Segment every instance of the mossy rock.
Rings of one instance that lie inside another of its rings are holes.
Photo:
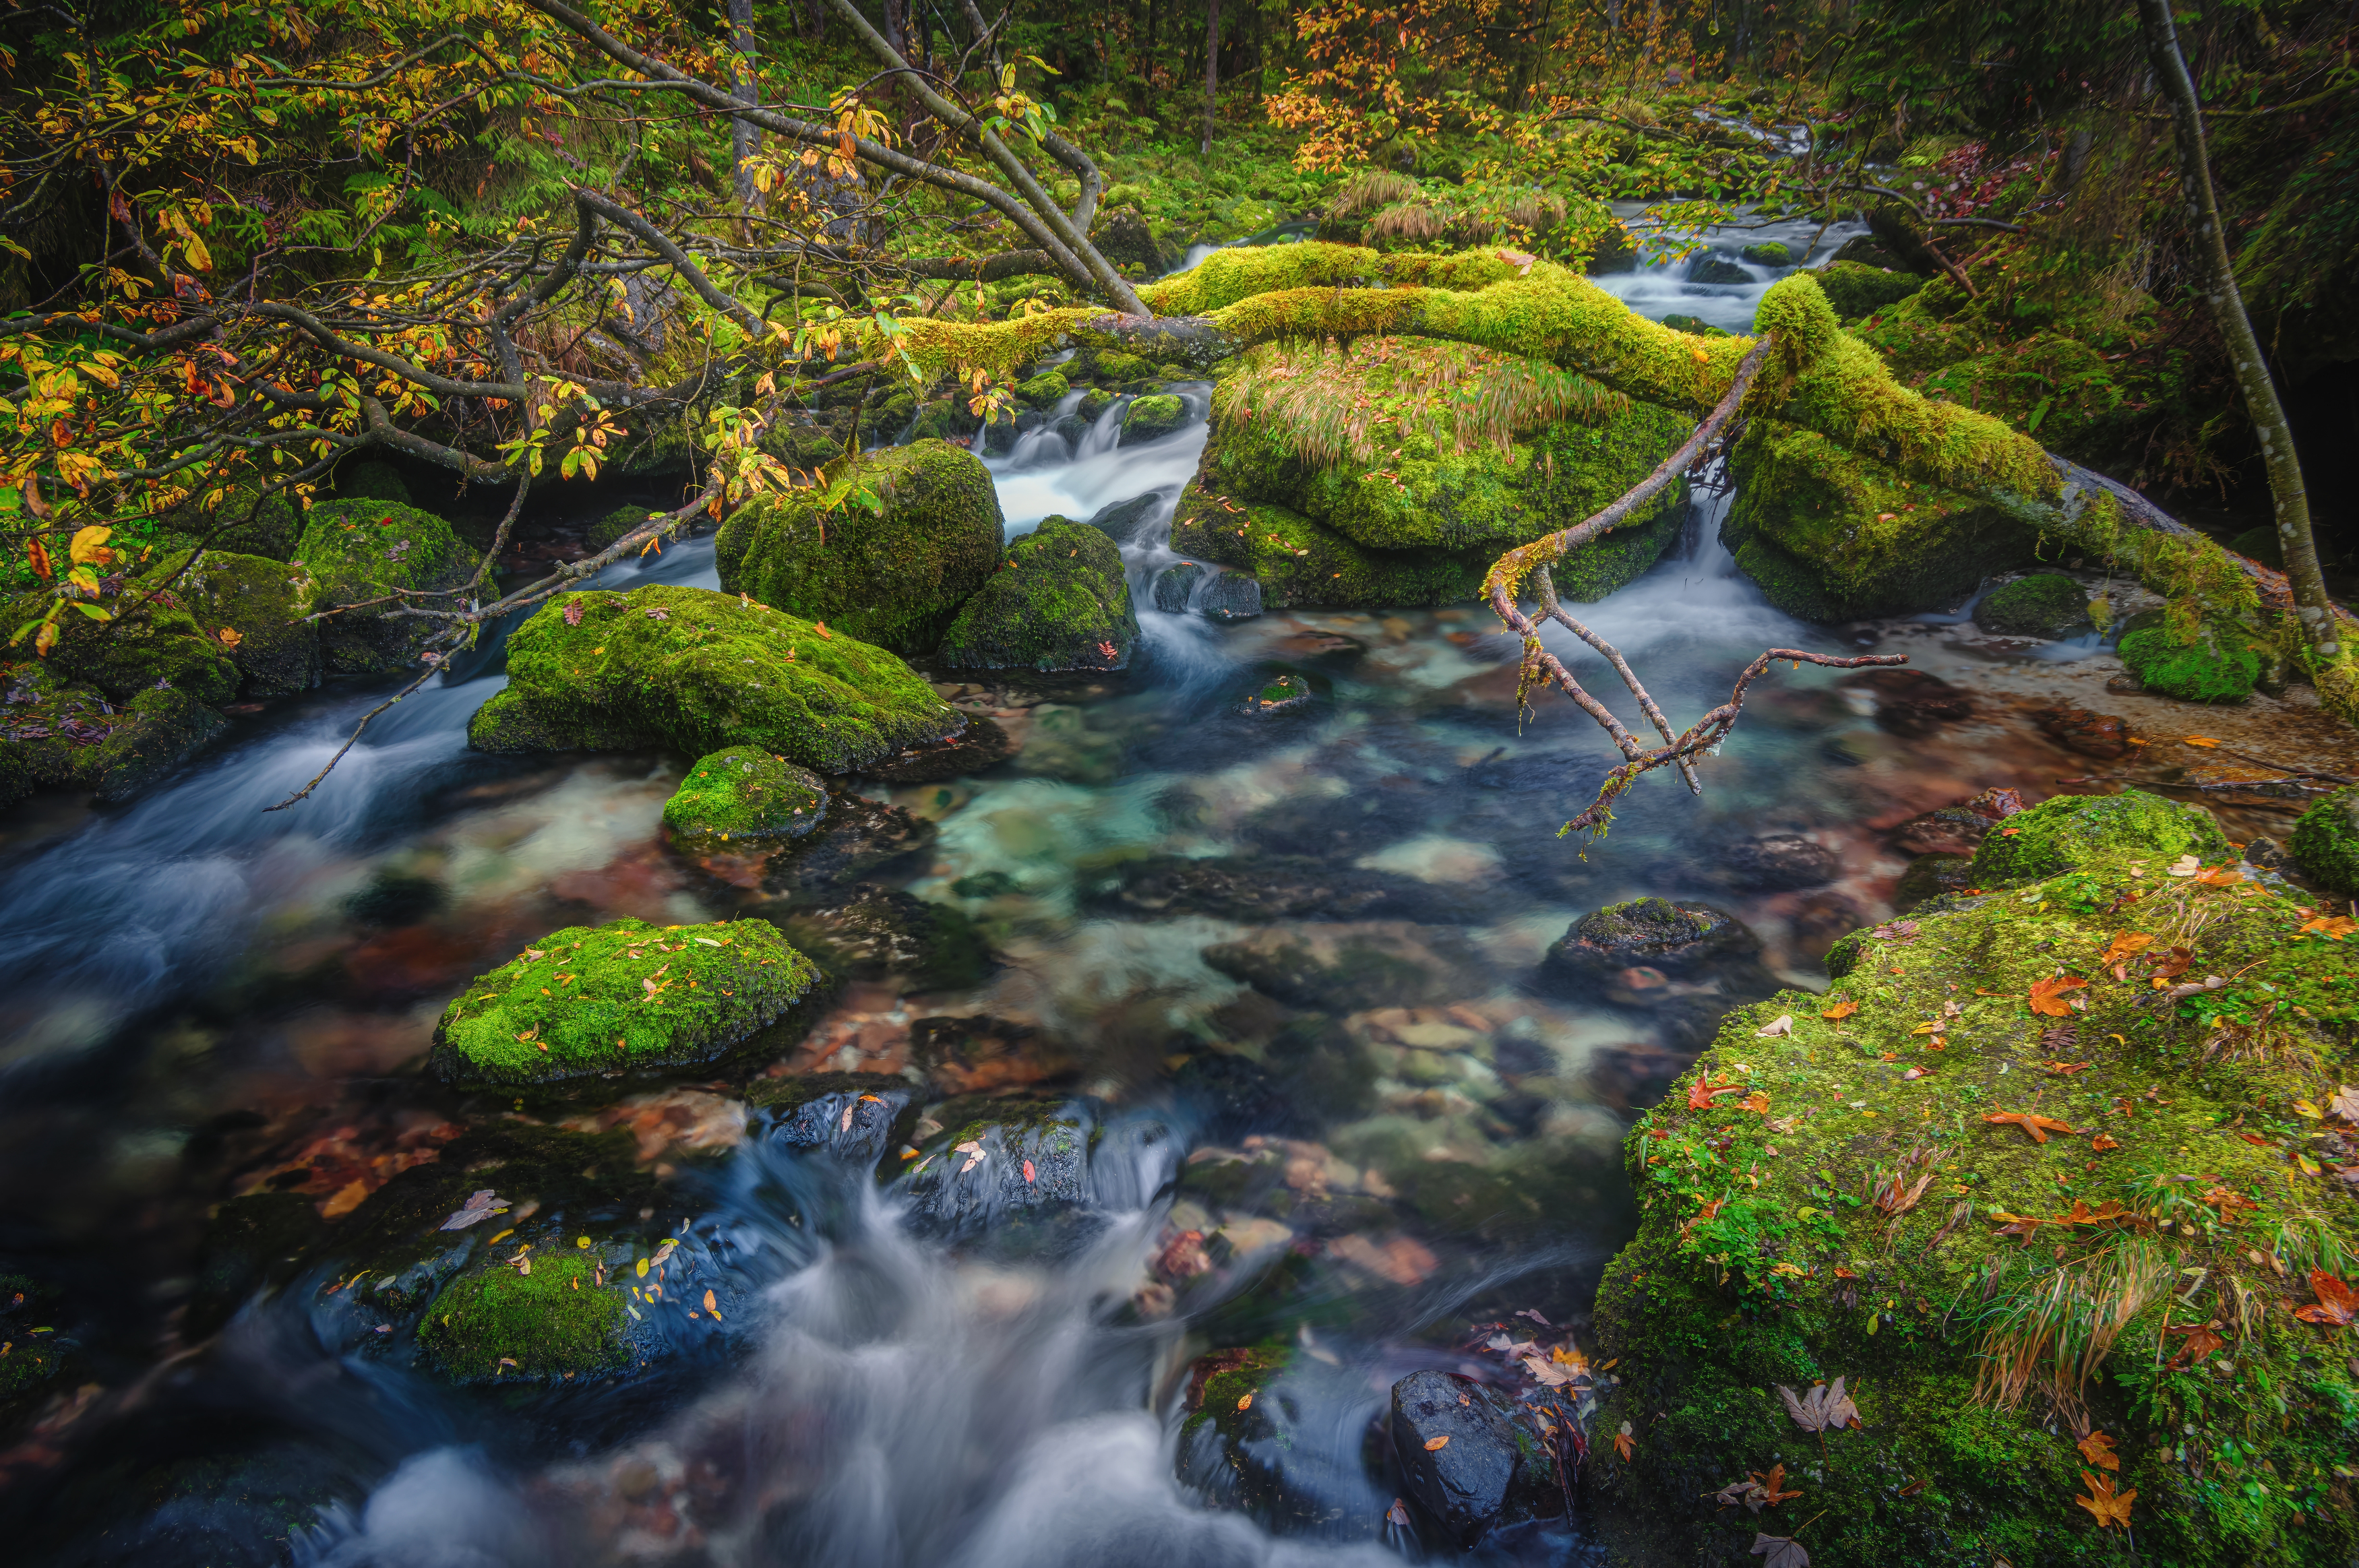
[[[2269,525],[2262,525],[2239,534],[2228,541],[2229,549],[2276,569],[2283,570],[2282,542],[2276,529]]]
[[[2248,699],[2260,677],[2263,665],[2261,652],[2237,629],[2206,622],[2193,642],[2181,642],[2169,627],[2158,624],[2137,626],[2125,632],[2118,649],[2124,665],[2149,693],[2205,704],[2240,703]]]
[[[461,1383],[554,1379],[621,1370],[632,1364],[625,1271],[609,1269],[605,1250],[560,1244],[520,1254],[521,1269],[498,1259],[485,1258],[451,1280],[428,1307],[418,1336],[423,1360],[447,1380]]]
[[[583,535],[584,547],[592,554],[598,553],[645,526],[658,509],[643,504],[625,504],[615,508],[588,525]]]
[[[312,587],[307,568],[266,558],[208,549],[169,590],[205,636],[225,652],[240,676],[244,696],[261,697],[292,695],[319,684],[321,659],[317,629],[305,620]],[[190,551],[166,557],[149,574],[149,581],[162,582],[190,559]]]
[[[1767,241],[1743,246],[1739,253],[1741,260],[1755,265],[1775,266],[1789,266],[1795,262],[1792,253],[1783,242]]]
[[[1913,274],[1887,270],[1852,260],[1837,259],[1816,270],[1817,280],[1839,319],[1857,320],[1914,294],[1924,287],[1925,279]]]
[[[2151,869],[2158,877],[2163,865],[2190,852],[2208,862],[2234,856],[2214,818],[2203,807],[2127,788],[2115,795],[2062,795],[2007,817],[1984,839],[1974,854],[1970,875],[1973,886],[1996,887],[2051,877],[2105,857],[2140,856],[2157,862]]]
[[[1122,384],[1148,379],[1154,374],[1154,368],[1145,358],[1119,351],[1100,350],[1093,358],[1093,373],[1100,383]]]
[[[2341,789],[2310,806],[2297,821],[2287,846],[2294,862],[2303,873],[2332,892],[2347,896],[2359,893],[2359,787]]]
[[[133,799],[211,745],[226,727],[225,718],[185,691],[154,688],[134,696],[123,719],[96,748],[93,797],[103,804],[118,804]]]
[[[1049,409],[1069,394],[1071,386],[1065,375],[1056,369],[1049,369],[1031,377],[1017,385],[1016,392],[1017,398],[1031,408]]]
[[[101,804],[121,804],[140,795],[217,740],[228,724],[222,715],[186,691],[168,687],[137,691],[126,703],[113,703],[92,686],[62,678],[60,672],[40,661],[28,661],[3,671],[9,703],[0,710],[0,798],[11,802],[36,789],[85,789]]]
[[[59,640],[41,662],[64,680],[92,685],[117,703],[126,702],[139,692],[162,687],[181,691],[207,704],[229,701],[237,691],[241,675],[230,652],[183,607],[176,593],[109,622],[96,622],[69,610],[59,618]],[[57,600],[45,591],[20,595],[0,610],[1,636],[29,622],[43,618]],[[16,652],[31,653],[30,633]]]
[[[817,984],[817,969],[766,922],[754,919],[665,928],[627,917],[603,925],[562,928],[473,982],[445,1009],[435,1033],[431,1064],[444,1081],[469,1084],[531,1084],[622,1070],[700,1065],[750,1049],[790,1044],[809,1021],[797,1011]]]
[[[750,849],[766,842],[799,838],[819,827],[826,816],[828,798],[823,782],[816,775],[756,747],[742,745],[723,749],[696,761],[663,808],[663,823],[685,847],[734,842]]]
[[[1221,505],[1201,479],[1184,493],[1174,518],[1169,545],[1176,551],[1248,574],[1260,583],[1261,602],[1265,608],[1367,608],[1412,607],[1465,602],[1476,599],[1488,562],[1471,552],[1369,549],[1287,507],[1256,501]]]
[[[1776,607],[1802,620],[1834,622],[1941,609],[1963,600],[1986,578],[2029,559],[2035,545],[2031,532],[1998,509],[1959,494],[1902,481],[1882,465],[1852,453],[1816,433],[1763,419],[1750,424],[1731,458],[1738,491],[1723,526],[1723,540]]]
[[[341,465],[335,476],[338,499],[366,502],[389,502],[407,507],[413,504],[411,491],[398,470],[387,463],[372,460],[363,460]]]
[[[963,445],[981,428],[982,420],[972,412],[963,397],[952,396],[928,401],[921,406],[908,438],[910,443],[930,439],[949,440]],[[809,466],[818,467],[831,459],[832,452],[820,455],[818,460]]]
[[[973,453],[944,441],[925,440],[866,454],[832,480],[853,486],[853,497],[832,514],[821,514],[818,491],[805,489],[757,500],[738,510],[718,533],[715,555],[722,588],[876,645],[911,655],[930,653],[967,600],[988,580],[999,558],[1005,525],[990,473]]]
[[[1179,430],[1190,422],[1189,409],[1183,400],[1172,394],[1159,394],[1136,399],[1125,413],[1122,423],[1121,444],[1125,445],[1157,439]]]
[[[1727,337],[1732,335],[1723,329],[1712,325],[1695,316],[1680,313],[1673,313],[1661,318],[1661,324],[1675,330],[1700,337]]]
[[[395,502],[343,500],[313,506],[293,555],[314,579],[312,611],[391,598],[397,589],[427,594],[456,589],[473,574],[478,560],[442,518]],[[415,668],[434,632],[434,623],[422,618],[391,615],[392,604],[340,612],[318,623],[326,672],[334,677],[404,674]],[[419,607],[449,608],[452,600],[428,599]]]
[[[947,667],[984,669],[1028,668],[1042,671],[1126,669],[1139,634],[1119,549],[1103,531],[1055,515],[1010,545],[1003,566],[962,609],[941,643],[938,657]]]
[[[509,684],[469,722],[470,742],[485,751],[671,748],[699,756],[743,742],[821,773],[842,773],[955,731],[962,719],[897,656],[848,636],[821,633],[810,623],[726,593],[654,584],[627,593],[582,592],[553,600],[512,633],[508,644]]]
[[[2002,585],[1984,596],[1975,606],[1973,620],[1978,627],[1994,634],[2051,639],[2071,637],[2093,630],[2086,589],[2075,579],[2059,573],[2034,574]]]
[[[2334,1466],[2348,1462],[2359,1389],[2346,1336],[2294,1316],[2315,1301],[2310,1269],[2359,1247],[2359,1214],[2327,1162],[2351,1160],[2348,1133],[2308,1119],[2301,1107],[2349,1079],[2355,993],[2344,945],[2300,931],[2308,914],[2286,890],[2169,878],[2153,840],[2098,853],[2034,886],[1969,900],[1860,937],[1831,995],[1791,990],[1733,1012],[1693,1071],[1628,1134],[1625,1165],[1641,1207],[1637,1237],[1604,1271],[1589,1354],[1615,1371],[1590,1431],[1632,1433],[1631,1455],[1584,1466],[1585,1509],[1619,1561],[1740,1563],[1757,1531],[1787,1536],[1806,1515],[1716,1510],[1697,1498],[1779,1463],[1821,1521],[1804,1537],[1814,1568],[1885,1568],[1903,1563],[2112,1563],[2125,1549],[2074,1503],[2094,1473],[2126,1493],[2142,1556],[2193,1568],[2346,1562],[2359,1547],[2359,1521],[2333,1500]],[[1862,1427],[1807,1433],[1779,1398],[1843,1377]],[[2181,939],[2192,951],[2186,977],[2223,976],[2223,986],[2172,998],[2153,985],[2154,957]],[[2101,1471],[2074,1443],[2091,1428],[2107,1434],[2120,1468]],[[2084,1011],[2033,1011],[2034,986],[2084,981],[2058,994]],[[2146,955],[2108,958],[2129,930],[2160,933]],[[2017,1400],[1990,1380],[2012,1363],[2031,1379]]]

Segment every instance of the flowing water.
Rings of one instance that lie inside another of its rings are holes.
[[[1513,645],[1472,608],[1378,613],[1277,612],[1232,625],[1143,610],[1146,654],[1127,676],[945,684],[1009,730],[1019,753],[989,774],[914,788],[861,785],[936,825],[931,848],[892,880],[973,917],[998,954],[980,985],[926,995],[854,985],[788,1065],[911,1074],[910,1020],[974,1013],[1023,1022],[1056,1042],[1096,1123],[1071,1226],[945,1234],[836,1145],[791,1146],[706,1090],[659,1097],[635,1128],[688,1211],[682,1265],[730,1300],[726,1326],[665,1321],[680,1356],[657,1381],[454,1392],[411,1370],[318,1272],[252,1301],[214,1337],[182,1333],[208,1207],[266,1184],[341,1209],[431,1151],[433,1130],[503,1109],[441,1091],[420,1070],[435,1017],[466,980],[555,927],[633,915],[673,925],[765,908],[760,896],[668,848],[658,817],[684,759],[661,754],[492,759],[465,750],[465,719],[501,682],[496,648],[386,714],[310,801],[264,812],[316,772],[379,689],[332,688],[245,717],[231,742],[127,810],[30,806],[0,839],[0,1261],[58,1286],[42,1308],[77,1368],[31,1437],[0,1457],[0,1528],[41,1561],[432,1565],[636,1562],[966,1565],[1370,1563],[1431,1550],[1384,1519],[1396,1491],[1382,1433],[1391,1383],[1419,1367],[1461,1367],[1468,1325],[1530,1308],[1579,1332],[1600,1270],[1633,1225],[1617,1151],[1631,1101],[1685,1057],[1667,1014],[1538,985],[1542,952],[1580,913],[1639,893],[1707,898],[1744,918],[1788,982],[1823,983],[1815,960],[1839,933],[1886,913],[1901,860],[1882,840],[1895,822],[2058,761],[2017,726],[1967,726],[1932,745],[1876,726],[1876,690],[1814,668],[1766,678],[1699,797],[1654,774],[1593,845],[1555,836],[1615,758],[1599,730],[1561,701],[1519,715]],[[1383,935],[1446,978],[1414,1008],[1336,986],[1279,1004],[1206,963],[1206,949],[1322,926],[1109,905],[1103,887],[1141,857],[1306,857],[1415,892]],[[1719,499],[1701,497],[1680,544],[1646,577],[1583,613],[1629,656],[1678,723],[1723,700],[1742,665],[1772,645],[1849,653],[1880,636],[1930,648],[1945,625],[1833,633],[1773,611],[1716,543]],[[1163,529],[1204,440],[1201,424],[1142,448],[1103,421],[1075,443],[1044,432],[992,464],[1011,532],[1154,492],[1162,505],[1124,545],[1137,589],[1169,557]],[[1183,1416],[1196,1355],[1271,1339],[1300,1351],[1271,1400],[1287,1507],[1256,1511]],[[1364,1053],[1375,1075],[1270,1094],[1253,1075],[1306,1027]],[[1773,840],[1832,858],[1834,875],[1804,889],[1729,872],[1731,848]],[[1750,312],[1742,289],[1696,297],[1646,270],[1612,283],[1643,308]],[[1485,1547],[1499,1562],[1582,1559],[1580,1529],[1559,1519]],[[713,586],[709,538],[608,576]],[[1551,644],[1636,728],[1640,716],[1598,657],[1551,631]],[[1245,712],[1242,700],[1278,671],[1301,676],[1315,699],[1284,714]],[[1188,1232],[1220,1238],[1218,1267],[1166,1267]]]

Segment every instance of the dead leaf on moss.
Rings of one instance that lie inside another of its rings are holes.
[[[2328,1115],[2346,1122],[2359,1123],[2359,1089],[2342,1084],[2330,1100],[2327,1109]]]
[[[1986,1123],[2017,1125],[2037,1143],[2045,1144],[2049,1130],[2071,1135],[2076,1130],[2060,1120],[2031,1112],[2000,1112],[1985,1115],[1984,1119]]]
[[[2314,1268],[2310,1274],[2310,1284],[2319,1299],[2317,1304],[2296,1309],[2295,1315],[2304,1321],[2322,1326],[2337,1327],[2348,1325],[2359,1318],[2359,1295],[2345,1281]]]
[[[1750,1554],[1766,1557],[1765,1568],[1809,1568],[1810,1556],[1799,1541],[1789,1538],[1772,1537],[1763,1533],[1757,1533]]]
[[[2088,1463],[2106,1471],[2116,1472],[2120,1469],[2120,1460],[2114,1449],[2114,1440],[2101,1431],[2095,1431],[2081,1440],[2077,1445],[2078,1450]]]
[[[1632,1425],[1628,1421],[1622,1422],[1612,1442],[1618,1455],[1625,1463],[1632,1459],[1635,1449]]]
[[[1791,1418],[1806,1432],[1814,1433],[1859,1424],[1859,1413],[1854,1401],[1844,1391],[1844,1378],[1839,1376],[1830,1384],[1817,1385],[1802,1396],[1782,1384],[1777,1389]]]
[[[2116,1494],[2110,1477],[2085,1471],[2081,1474],[2091,1494],[2086,1497],[2076,1497],[2073,1501],[2086,1509],[2095,1518],[2101,1530],[2110,1525],[2118,1525],[2126,1531],[2130,1527],[2130,1508],[2137,1495],[2135,1488]]]
[[[1756,1037],[1780,1037],[1790,1036],[1794,1021],[1790,1014],[1781,1014],[1778,1018],[1756,1032]]]
[[[1825,1020],[1837,1021],[1849,1017],[1859,1011],[1859,1003],[1846,1000],[1838,1002],[1835,1006],[1822,1011],[1821,1015]]]
[[[2052,977],[2034,982],[2029,989],[2028,1003],[2034,1013],[2049,1016],[2065,1017],[2070,1015],[2071,1008],[2061,993],[2073,989],[2085,988],[2088,981],[2069,977]]]
[[[2116,935],[2098,960],[2100,967],[2109,968],[2147,948],[2154,939],[2150,935],[2132,932],[2126,932]]]

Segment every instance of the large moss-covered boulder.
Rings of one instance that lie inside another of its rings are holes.
[[[109,804],[125,802],[140,795],[218,740],[228,720],[187,692],[162,687],[136,694],[94,752],[92,784],[95,800]]]
[[[2299,871],[2324,887],[2343,895],[2359,894],[2359,787],[2339,790],[2312,805],[2297,821],[2287,848]]]
[[[766,921],[746,920],[664,928],[628,917],[603,925],[569,927],[550,934],[500,968],[478,978],[447,1007],[436,1028],[431,1064],[445,1081],[464,1084],[531,1084],[621,1070],[698,1065],[762,1045],[788,1044],[807,1021],[797,1011],[819,981],[816,968]]]
[[[1640,1228],[1603,1276],[1590,1357],[1614,1373],[1593,1423],[1584,1509],[1620,1561],[1745,1563],[1757,1536],[1800,1537],[1814,1568],[1998,1562],[2073,1568],[2121,1562],[2128,1540],[2082,1507],[2117,1498],[2142,1559],[2193,1568],[2346,1563],[2359,1548],[2359,1519],[2341,1501],[2359,1398],[2350,1336],[2333,1310],[2359,1231],[2345,1171],[2359,1162],[2351,1129],[2317,1112],[2351,1076],[2354,1000],[2348,944],[2303,929],[2310,912],[2275,887],[2169,876],[2181,837],[2166,831],[2113,848],[2058,874],[1848,938],[1829,956],[1832,995],[1792,990],[1734,1011],[1692,1073],[1634,1128],[1624,1145]],[[1778,1466],[1799,1498],[1758,1513],[1712,1498]]]
[[[1992,887],[2055,876],[2104,857],[2136,852],[2172,859],[2191,853],[2207,861],[2234,856],[2227,840],[2208,810],[2129,788],[2114,795],[2063,795],[2011,816],[1984,838],[1973,856],[1971,876],[1974,885]]]
[[[84,790],[102,802],[119,803],[135,797],[216,740],[227,724],[223,717],[189,693],[168,686],[136,692],[127,703],[114,703],[94,687],[67,679],[46,661],[29,660],[0,669],[0,804],[9,804],[36,789]]]
[[[277,697],[308,689],[319,683],[321,661],[317,629],[306,620],[313,587],[308,568],[264,557],[208,549],[184,572],[190,552],[178,552],[158,561],[147,580],[159,584],[179,574],[168,589],[209,643],[215,643],[235,666],[245,697]]]
[[[961,611],[941,643],[938,658],[951,668],[1028,668],[1041,671],[1117,670],[1127,667],[1139,633],[1119,549],[1103,531],[1054,515],[1010,545],[1003,567]]]
[[[821,511],[821,492],[808,488],[753,502],[734,514],[718,534],[715,551],[722,587],[870,643],[910,655],[931,652],[964,602],[984,586],[998,561],[1005,526],[990,473],[973,453],[943,440],[922,440],[867,454],[831,482],[852,484],[852,497],[833,511]]]
[[[2031,559],[2032,533],[1995,508],[1957,494],[1903,481],[1881,465],[1854,454],[1812,431],[1756,419],[1731,455],[1737,489],[1721,535],[1743,569],[1780,610],[1803,620],[1833,622],[1944,608],[1965,599],[1984,578]]]
[[[1370,549],[1288,507],[1267,503],[1238,502],[1207,492],[1200,481],[1185,492],[1174,519],[1169,545],[1181,554],[1249,573],[1260,582],[1261,604],[1266,608],[1388,608],[1456,603],[1476,598],[1489,561],[1478,552]]]
[[[1163,394],[1136,398],[1123,414],[1120,443],[1125,446],[1156,439],[1173,433],[1190,422],[1189,412],[1183,400],[1174,395]]]
[[[57,619],[58,640],[41,662],[64,680],[92,685],[115,703],[126,702],[137,692],[160,688],[177,689],[206,704],[220,704],[232,698],[239,688],[239,671],[230,651],[183,607],[178,595],[169,593],[135,609],[146,594],[126,591],[111,599],[116,618],[101,623],[70,608]],[[45,616],[58,603],[52,589],[22,594],[0,608],[0,639]],[[30,632],[11,654],[19,657],[34,653],[34,636]]]
[[[2253,639],[2235,627],[2208,621],[2201,623],[2191,639],[2185,639],[2157,612],[2148,612],[2127,626],[2118,649],[2124,665],[2147,691],[2184,700],[2209,703],[2240,703],[2249,698],[2262,673],[2263,658]]]
[[[895,654],[733,595],[692,588],[654,584],[627,593],[583,592],[551,600],[510,636],[507,685],[470,720],[470,742],[486,752],[671,747],[698,756],[743,742],[821,773],[845,772],[955,731],[963,719]]]
[[[663,808],[663,821],[677,839],[689,847],[732,842],[745,848],[805,837],[825,818],[828,798],[823,782],[811,773],[750,744],[726,748],[696,761]]]
[[[1890,270],[1840,257],[1815,271],[1817,280],[1838,318],[1849,321],[1867,317],[1885,306],[1905,299],[1923,287],[1925,279],[1913,274]]]
[[[399,590],[426,595],[455,589],[473,572],[478,558],[440,517],[392,501],[341,500],[314,505],[295,548],[294,559],[308,568],[314,581],[312,611],[368,604],[369,608],[345,610],[317,622],[327,674],[335,676],[379,676],[413,670],[436,627],[425,618],[393,615],[394,603],[370,604],[373,600],[392,600]],[[451,608],[449,598],[415,600],[414,608]]]

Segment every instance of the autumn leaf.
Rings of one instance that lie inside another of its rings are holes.
[[[1766,1557],[1765,1568],[1809,1568],[1810,1559],[1804,1548],[1794,1539],[1774,1537],[1757,1532],[1750,1554]]]
[[[1747,1480],[1730,1483],[1716,1493],[1705,1495],[1721,1507],[1744,1506],[1756,1514],[1763,1509],[1802,1495],[1800,1489],[1784,1490],[1785,1467],[1779,1462],[1767,1475],[1750,1473]]]
[[[1852,1016],[1859,1011],[1859,1003],[1846,1000],[1839,1002],[1833,1007],[1824,1011],[1821,1014],[1822,1018],[1832,1021],[1839,1020]]]
[[[2111,1478],[2083,1470],[2081,1475],[2091,1494],[2087,1497],[2076,1497],[2073,1501],[2089,1511],[2096,1519],[2100,1530],[2115,1523],[2126,1530],[2130,1526],[2130,1507],[2137,1495],[2135,1488],[2116,1494]]]
[[[1804,1396],[1781,1384],[1777,1389],[1791,1418],[1806,1432],[1816,1433],[1860,1424],[1857,1407],[1844,1391],[1844,1378],[1837,1377],[1831,1385],[1816,1385]]]
[[[2218,739],[2198,736],[2187,736],[2182,738],[2185,744],[2203,748],[2218,748],[2222,743]]]
[[[1766,1114],[1770,1105],[1770,1098],[1766,1092],[1757,1090],[1747,1096],[1742,1102],[1737,1102],[1741,1108],[1758,1114]]]
[[[2076,1130],[2060,1120],[2030,1112],[2002,1112],[1985,1115],[1985,1123],[2017,1125],[2037,1143],[2045,1144],[2049,1130],[2071,1135]]]
[[[2105,1134],[2100,1133],[2093,1138],[2091,1146],[2093,1152],[2104,1152],[2117,1150],[2123,1146],[2119,1141]]]
[[[2028,1002],[2032,1011],[2038,1014],[2058,1017],[2068,1017],[2071,1010],[2062,997],[2063,991],[2086,988],[2087,982],[2082,979],[2065,977],[2044,979],[2034,983],[2029,989]]]
[[[2349,1122],[2359,1122],[2359,1090],[2346,1085],[2340,1085],[2327,1108],[2327,1114],[2335,1119]]]
[[[2100,967],[2108,968],[2125,959],[2148,946],[2154,939],[2150,935],[2125,931],[2114,936],[2098,961]]]
[[[2114,1440],[2102,1432],[2093,1432],[2075,1445],[2086,1462],[2105,1471],[2118,1472],[2121,1461],[2114,1450]]]
[[[1450,1434],[1443,1434],[1427,1440],[1423,1445],[1424,1449],[1429,1452],[1437,1452],[1447,1445],[1451,1440]]]
[[[1723,1083],[1713,1084],[1707,1078],[1700,1080],[1690,1090],[1687,1107],[1691,1109],[1710,1108],[1716,1095],[1743,1092],[1744,1086]]]
[[[1790,1014],[1783,1014],[1755,1033],[1757,1037],[1785,1037],[1791,1035],[1793,1020]]]
[[[2229,1343],[2208,1324],[2171,1330],[2188,1336],[2180,1351],[2169,1365],[2170,1369],[2199,1365],[2212,1354]]]
[[[1241,1397],[1237,1402],[1236,1409],[1241,1412],[1249,1410],[1253,1402],[1254,1393],[1248,1392]]]
[[[2359,1319],[2359,1294],[2343,1281],[2318,1269],[2312,1269],[2309,1278],[2310,1287],[2319,1299],[2317,1304],[2296,1309],[2295,1315],[2304,1321],[2322,1326],[2337,1327],[2348,1325]]]
[[[2183,855],[2166,869],[2167,874],[2175,877],[2191,877],[2201,867],[2200,858],[2191,852]]]
[[[2151,971],[2159,983],[2179,977],[2193,965],[2193,956],[2190,949],[2183,946],[2173,946],[2166,957],[2155,961]]]
[[[2243,883],[2246,880],[2231,866],[2224,865],[2201,871],[2194,879],[2197,883],[2212,886],[2232,886]]]
[[[2359,929],[2359,922],[2347,916],[2319,914],[2308,920],[2299,929],[2299,934],[2318,934],[2338,942]]]
[[[1636,1448],[1632,1434],[1633,1429],[1631,1423],[1625,1421],[1621,1423],[1613,1440],[1614,1445],[1618,1455],[1625,1463],[1632,1459]]]
[[[1902,1176],[1897,1175],[1878,1187],[1875,1199],[1875,1206],[1881,1211],[1896,1218],[1915,1206],[1933,1179],[1933,1172],[1928,1171],[1911,1186],[1904,1187]]]

